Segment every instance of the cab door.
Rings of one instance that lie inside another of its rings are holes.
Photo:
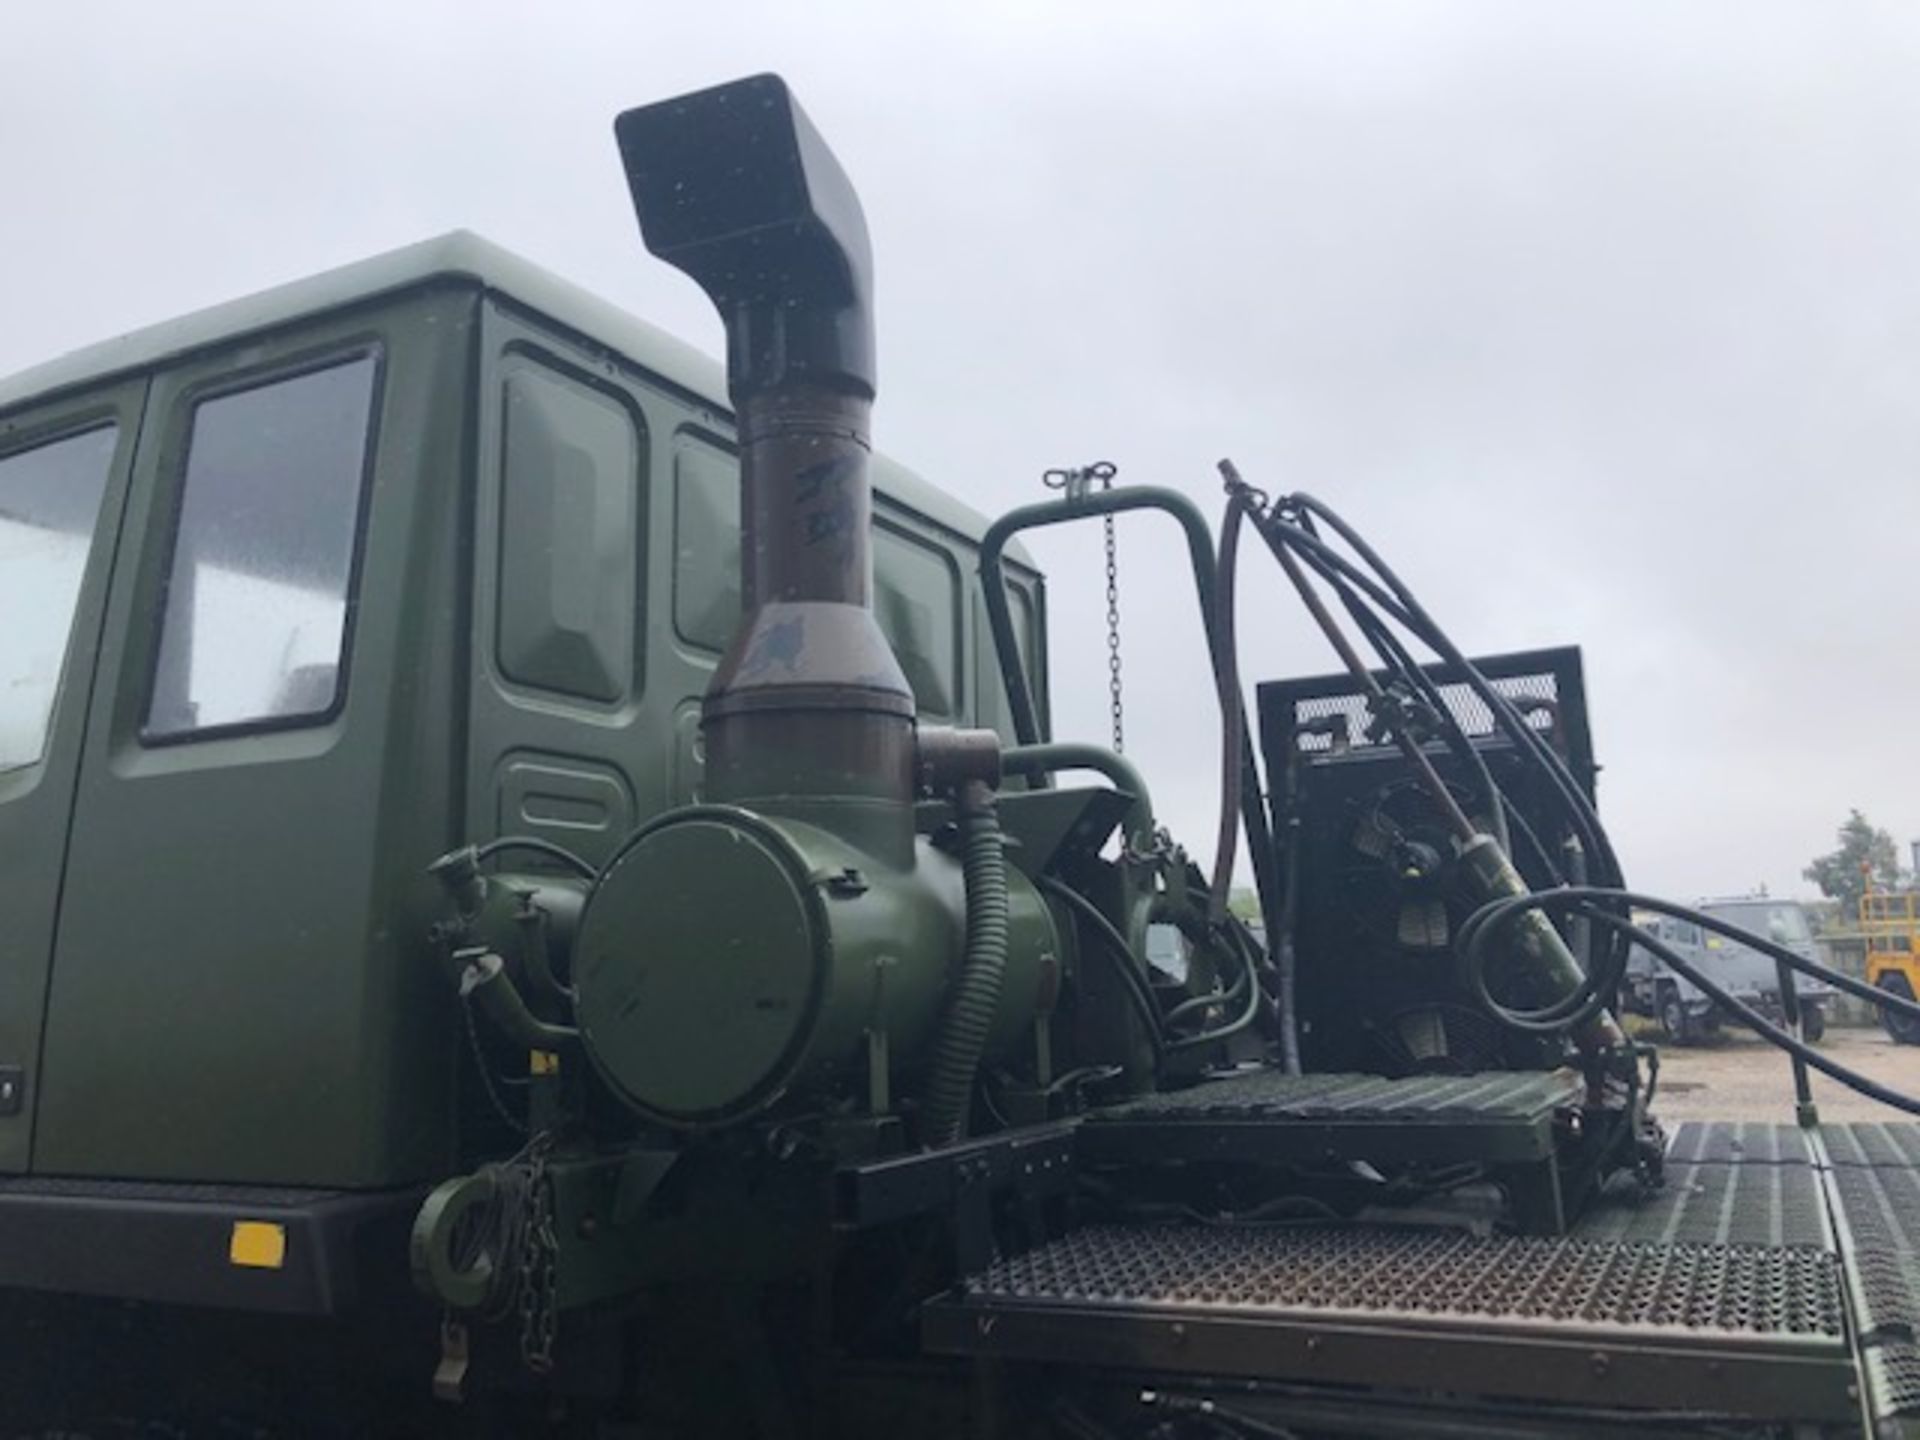
[[[31,1155],[49,974],[73,815],[75,789],[110,571],[147,386],[142,380],[57,401],[0,419],[0,1175],[25,1172]]]

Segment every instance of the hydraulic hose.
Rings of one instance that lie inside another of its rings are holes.
[[[1506,695],[1491,685],[1430,616],[1406,585],[1354,528],[1322,502],[1309,495],[1295,493],[1254,518],[1264,538],[1284,565],[1283,552],[1291,550],[1338,594],[1389,671],[1404,680],[1432,704],[1438,697],[1428,677],[1410,658],[1381,621],[1359,622],[1362,595],[1378,617],[1392,620],[1432,650],[1444,665],[1443,678],[1458,678],[1485,704],[1514,747],[1543,773],[1591,867],[1592,879],[1605,886],[1618,887],[1625,883],[1616,854],[1590,802],[1561,759],[1517,711]],[[1585,964],[1593,972],[1613,974],[1624,968],[1626,942],[1614,931],[1602,926],[1605,943],[1586,947]],[[1501,797],[1490,818],[1497,824],[1503,815],[1519,822],[1515,827],[1539,859],[1546,874],[1558,879],[1558,867],[1532,829]],[[1360,558],[1358,564],[1328,544],[1314,529],[1317,516]],[[1453,719],[1442,702],[1439,718]],[[1449,732],[1450,748],[1459,748]]]
[[[1229,917],[1226,928],[1238,950],[1246,992],[1239,1013],[1215,1029],[1169,1041],[1166,1047],[1170,1053],[1220,1042],[1248,1028],[1258,1016],[1263,992],[1259,983],[1254,944],[1239,921]],[[1237,982],[1224,996],[1210,998],[1220,1001],[1228,999],[1239,987]]]
[[[1460,931],[1459,944],[1470,992],[1498,1023],[1529,1033],[1556,1033],[1576,1023],[1597,1004],[1603,1004],[1619,976],[1595,973],[1573,994],[1538,1010],[1522,1010],[1502,1004],[1491,995],[1484,974],[1501,932],[1532,910],[1555,916],[1576,914],[1623,937],[1622,954],[1637,943],[1757,1035],[1856,1092],[1910,1114],[1920,1115],[1920,1099],[1895,1091],[1832,1059],[1760,1015],[1659,939],[1618,912],[1636,907],[1680,919],[1759,951],[1780,964],[1888,1010],[1920,1020],[1920,1005],[1799,955],[1777,943],[1698,910],[1654,897],[1611,887],[1575,886],[1492,901],[1471,915]]]
[[[593,866],[577,855],[554,842],[535,836],[505,836],[478,846],[473,853],[474,862],[482,862],[504,851],[517,851],[545,856],[558,862],[590,882],[597,878],[597,873]]]
[[[1494,689],[1434,621],[1401,580],[1355,529],[1332,509],[1308,494],[1289,497],[1300,510],[1325,521],[1366,563],[1399,601],[1411,623],[1410,629],[1447,664],[1459,671],[1462,679],[1492,711],[1513,742],[1539,761],[1582,833],[1581,839],[1612,881],[1620,874],[1616,855],[1589,802],[1560,759],[1519,716],[1506,696]]]
[[[923,1139],[931,1146],[955,1144],[965,1133],[975,1077],[998,1006],[1009,944],[1009,902],[1004,845],[992,789],[982,781],[970,781],[961,787],[957,805],[962,844],[965,903],[965,949],[959,981],[936,1040],[926,1094]]]
[[[1122,934],[1098,907],[1074,890],[1050,876],[1042,876],[1037,883],[1040,889],[1059,900],[1089,925],[1111,962],[1157,1060],[1166,1048],[1159,1010],[1147,983],[1138,970],[1138,959]]]
[[[1229,498],[1219,540],[1212,643],[1216,651],[1215,673],[1222,724],[1219,819],[1208,911],[1211,922],[1217,926],[1226,919],[1241,816],[1238,801],[1244,789],[1245,749],[1245,711],[1241,697],[1237,649],[1236,600],[1237,552],[1243,518],[1250,503],[1231,461],[1223,460],[1218,464],[1229,485]]]

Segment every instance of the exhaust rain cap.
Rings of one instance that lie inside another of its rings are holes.
[[[870,398],[876,389],[871,311],[872,263],[867,225],[851,182],[780,77],[767,73],[627,111],[615,121],[616,136],[644,242],[651,252],[698,282],[722,314],[727,332],[729,385],[737,404],[742,397],[803,382]]]

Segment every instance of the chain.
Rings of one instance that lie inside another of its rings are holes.
[[[555,1259],[558,1247],[553,1225],[551,1194],[546,1175],[548,1137],[541,1136],[529,1148],[529,1171],[527,1180],[525,1230],[518,1251],[519,1282],[517,1300],[520,1322],[520,1354],[527,1369],[538,1376],[551,1373],[557,1325]]]
[[[503,1123],[516,1134],[524,1136],[529,1133],[529,1127],[505,1102],[497,1086],[477,1028],[471,995],[462,995],[462,1006],[465,1026],[476,1071],[490,1104]]]
[[[1120,645],[1116,537],[1114,517],[1110,513],[1104,520],[1107,638],[1110,708],[1113,748],[1116,754],[1124,753],[1124,734],[1122,664]]]
[[[1112,747],[1116,754],[1124,751],[1122,668],[1120,646],[1116,532],[1114,516],[1110,513],[1104,516],[1107,639]],[[1097,485],[1102,492],[1110,490],[1118,468],[1111,462],[1101,461],[1081,467],[1051,468],[1042,473],[1042,483],[1050,489],[1061,490],[1066,501],[1082,500],[1089,496]]]

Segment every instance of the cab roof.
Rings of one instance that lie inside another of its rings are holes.
[[[600,297],[469,231],[455,231],[118,336],[0,379],[0,417],[13,408],[118,375],[146,370],[246,335],[273,330],[330,311],[355,306],[434,282],[466,282],[546,317],[590,342],[694,395],[718,412],[731,416],[723,366],[713,358]],[[961,535],[977,540],[989,525],[985,516],[903,467],[876,454],[873,479],[887,495]],[[1032,560],[1016,542],[1008,546],[1008,556],[1031,568]]]

